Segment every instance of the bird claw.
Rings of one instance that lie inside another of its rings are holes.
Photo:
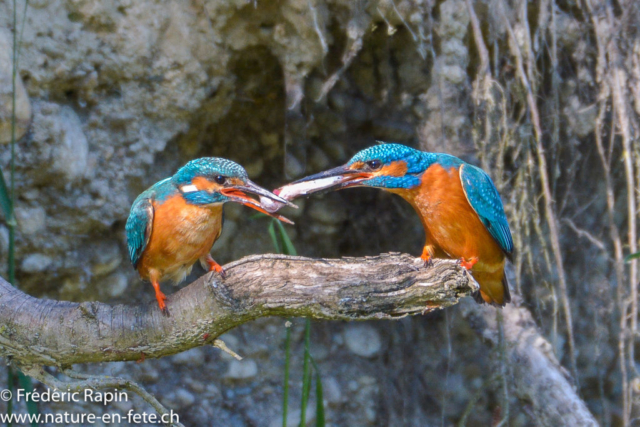
[[[219,274],[223,279],[226,278],[226,272],[223,267],[218,264],[213,258],[209,257],[208,257],[206,261],[209,266],[209,271],[213,271]]]
[[[428,246],[425,246],[422,253],[420,257],[423,261],[424,266],[425,268],[429,268],[433,267],[434,263],[433,260],[433,256],[432,256]]]
[[[215,263],[215,265],[211,265],[209,271],[212,271],[220,275],[223,279],[226,278],[226,272],[219,264]]]
[[[160,290],[159,284],[155,279],[152,283],[153,287],[154,287],[156,299],[158,304],[158,306],[162,314],[166,317],[170,317],[170,314],[166,304],[165,301],[167,298],[165,294]]]
[[[471,270],[476,263],[478,262],[478,258],[476,257],[469,258],[468,260],[463,257],[458,260],[459,265],[466,269],[467,270]]]
[[[161,292],[160,292],[156,294],[156,296],[159,308],[163,316],[167,317],[171,317],[167,306],[165,302],[165,301],[167,297]]]

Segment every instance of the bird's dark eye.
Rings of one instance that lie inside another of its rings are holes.
[[[370,169],[375,170],[379,169],[382,165],[382,162],[379,160],[372,160],[365,163],[367,164],[367,165]]]
[[[214,179],[216,183],[221,185],[225,183],[227,178],[225,176],[221,175],[216,175]]]

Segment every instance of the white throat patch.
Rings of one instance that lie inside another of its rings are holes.
[[[195,185],[191,184],[189,185],[185,185],[180,187],[180,191],[183,193],[186,193],[195,192],[199,191],[197,187]]]

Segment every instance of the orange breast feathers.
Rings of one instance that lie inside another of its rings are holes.
[[[412,205],[421,218],[426,234],[425,249],[434,257],[464,258],[468,260],[475,258],[479,260],[472,268],[473,275],[481,286],[482,297],[488,302],[503,303],[503,284],[505,256],[497,242],[493,238],[469,203],[464,192],[457,167],[446,169],[435,163],[423,173],[420,186],[410,189],[393,190]]]
[[[148,245],[143,254],[138,270],[144,279],[155,275],[159,281],[168,276],[178,282],[199,258],[207,255],[220,234],[222,226],[222,204],[204,207],[188,204],[179,194],[168,199],[163,203],[154,203],[154,215],[151,235]]]

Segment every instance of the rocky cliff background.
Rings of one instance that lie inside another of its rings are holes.
[[[628,424],[639,387],[634,353],[637,333],[637,267],[621,259],[637,247],[638,117],[640,113],[640,10],[634,1],[470,0],[323,1],[315,0],[262,1],[30,0],[22,20],[23,3],[18,2],[20,49],[16,112],[20,140],[16,148],[18,286],[36,296],[77,301],[98,300],[113,303],[153,302],[151,287],[138,279],[126,256],[124,226],[132,200],[143,190],[197,156],[222,156],[241,163],[257,183],[272,189],[296,177],[345,162],[355,152],[380,140],[399,142],[430,151],[447,151],[488,170],[503,196],[517,248],[512,286],[520,303],[529,307],[578,387],[587,404],[603,425]],[[357,324],[313,323],[313,354],[322,372],[328,421],[331,425],[491,425],[506,415],[509,425],[537,425],[532,413],[509,393],[510,366],[502,370],[498,350],[490,349],[456,309],[398,321]],[[140,381],[188,425],[260,426],[281,424],[285,319],[270,319],[243,326],[224,337],[228,345],[246,358],[240,363],[212,348],[200,348],[162,360],[84,367],[87,371],[123,375]],[[287,213],[297,222],[287,229],[300,254],[326,257],[371,255],[391,250],[420,254],[424,236],[417,216],[399,197],[361,188],[300,201],[300,210]],[[251,254],[273,252],[266,219],[255,218],[249,209],[228,205],[224,230],[212,253],[220,264]],[[10,140],[13,3],[0,1],[0,143]],[[292,421],[295,425],[300,392],[302,320],[293,320]],[[6,175],[10,159],[9,145],[0,146],[0,163]],[[8,229],[0,226],[0,253],[6,262]]]

